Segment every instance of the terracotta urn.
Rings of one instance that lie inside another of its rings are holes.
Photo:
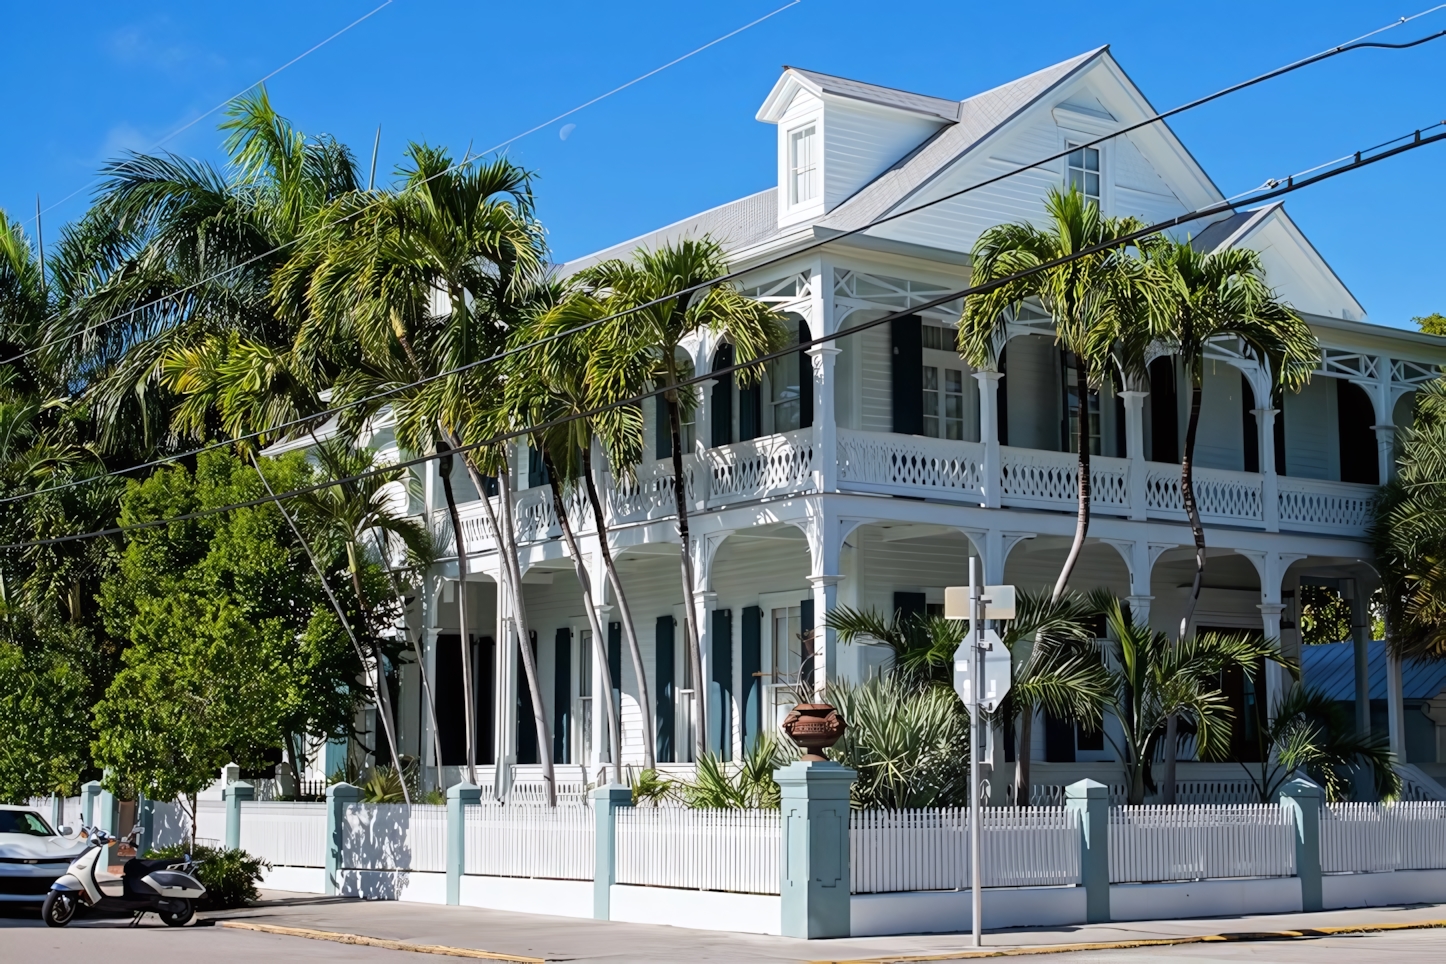
[[[782,724],[783,731],[805,752],[801,759],[805,761],[827,761],[826,751],[842,737],[846,728],[846,722],[833,705],[821,703],[797,704],[790,712]]]

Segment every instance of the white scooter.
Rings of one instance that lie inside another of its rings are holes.
[[[141,914],[154,911],[168,926],[181,926],[192,920],[196,900],[205,893],[205,888],[194,875],[195,862],[189,857],[156,859],[132,858],[124,864],[121,877],[98,877],[97,869],[109,848],[122,841],[105,831],[93,827],[83,829],[91,846],[70,864],[66,874],[54,882],[42,905],[42,918],[48,926],[61,927],[69,923],[81,907]],[[125,840],[134,845],[134,833]]]

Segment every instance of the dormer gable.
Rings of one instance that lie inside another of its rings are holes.
[[[757,114],[757,119],[778,127],[778,221],[780,228],[818,218],[837,206],[940,130],[958,120],[958,102],[901,91],[787,66]]]

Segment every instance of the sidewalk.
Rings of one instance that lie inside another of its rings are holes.
[[[319,932],[315,937],[351,935],[378,940],[378,945],[433,945],[432,954],[454,948],[459,956],[526,962],[566,960],[580,962],[787,962],[791,964],[833,962],[942,961],[979,957],[967,934],[845,939],[808,942],[776,937],[520,914],[463,907],[322,897],[265,890],[262,901],[252,908],[206,915],[219,925],[270,930],[274,928]],[[1446,922],[1446,905],[1418,905],[1320,913],[1109,924],[986,932],[984,954],[1059,953],[1081,944],[1116,946],[1224,935],[1265,935],[1296,931]],[[1151,959],[1147,949],[1139,956],[1142,964]]]

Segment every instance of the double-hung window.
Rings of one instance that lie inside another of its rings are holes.
[[[930,437],[958,440],[965,440],[966,423],[965,368],[952,349],[953,330],[926,324],[921,329],[924,363],[922,371],[922,400],[923,434]]]
[[[1099,204],[1101,197],[1101,163],[1100,152],[1098,148],[1069,144],[1071,149],[1067,159],[1067,187],[1077,190],[1089,200]]]
[[[792,132],[789,136],[789,203],[795,206],[813,201],[819,194],[816,125],[812,124]]]

